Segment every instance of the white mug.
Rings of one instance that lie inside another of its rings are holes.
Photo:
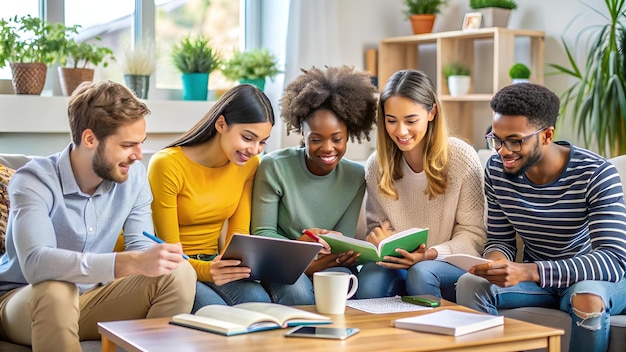
[[[329,271],[327,272],[318,272],[314,273],[313,278],[315,301],[317,312],[324,314],[344,314],[347,300],[355,294],[358,287],[358,280],[355,275],[342,272],[335,272]],[[352,286],[348,292],[351,282]]]

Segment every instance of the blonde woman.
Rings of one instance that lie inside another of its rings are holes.
[[[471,146],[457,138],[449,137],[445,119],[432,82],[423,72],[414,70],[403,70],[394,73],[386,83],[379,100],[379,113],[377,121],[377,150],[368,160],[366,166],[366,182],[367,188],[366,213],[368,228],[372,229],[366,239],[375,244],[395,231],[401,231],[412,227],[429,228],[428,241],[413,252],[397,249],[401,257],[385,257],[385,261],[365,264],[359,275],[360,282],[356,297],[363,298],[390,296],[407,293],[411,295],[428,294],[455,301],[455,282],[465,271],[451,265],[434,259],[453,253],[463,253],[480,256],[485,242],[483,180],[482,168],[476,152]]]

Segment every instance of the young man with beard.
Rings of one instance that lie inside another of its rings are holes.
[[[497,151],[488,161],[485,172],[485,191],[488,207],[487,224],[488,238],[483,255],[493,263],[475,266],[459,279],[457,286],[457,303],[492,314],[497,314],[498,309],[533,306],[559,309],[570,314],[572,321],[571,349],[575,351],[604,351],[608,348],[609,316],[626,313],[626,279],[626,211],[620,178],[616,168],[605,159],[589,151],[561,141],[554,141],[556,119],[559,112],[559,98],[544,86],[526,83],[507,86],[498,92],[490,102],[494,112],[492,132],[486,136],[489,145]],[[516,249],[516,232],[524,242],[523,263],[515,263]]]
[[[98,83],[83,83],[69,100],[68,112],[72,141],[63,151],[45,158],[36,158],[16,172],[9,187],[11,205],[7,233],[7,251],[0,259],[0,333],[2,338],[15,343],[32,346],[34,351],[81,351],[80,341],[99,339],[96,322],[103,321],[163,317],[190,311],[195,293],[195,272],[183,258],[180,244],[155,244],[141,233],[153,230],[150,207],[152,197],[144,166],[136,161],[142,159],[141,143],[147,138],[145,117],[150,111],[125,86],[109,81]],[[119,232],[123,229],[126,251],[118,253],[113,252]]]

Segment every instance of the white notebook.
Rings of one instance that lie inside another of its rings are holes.
[[[448,335],[457,336],[466,334],[498,326],[503,325],[505,319],[501,316],[497,316],[480,313],[474,313],[445,309],[438,311],[413,317],[397,319],[393,322],[395,327],[399,328],[424,332]]]

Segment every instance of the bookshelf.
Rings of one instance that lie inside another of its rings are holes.
[[[543,31],[509,29],[500,27],[491,27],[470,31],[452,31],[388,38],[381,41],[379,48],[378,73],[379,85],[381,89],[389,77],[395,72],[402,69],[420,69],[420,50],[434,47],[436,59],[436,74],[430,76],[436,86],[437,92],[453,134],[467,141],[477,148],[484,146],[484,141],[473,138],[474,122],[474,111],[478,104],[487,104],[498,90],[511,83],[508,73],[509,68],[515,63],[517,38],[525,38],[529,41],[528,50],[521,54],[525,55],[531,72],[530,82],[543,85],[544,67],[545,35]],[[468,95],[454,97],[450,96],[442,68],[449,62],[460,62],[471,68],[472,86]],[[490,55],[493,60],[491,70],[483,70],[478,77],[476,57]],[[474,89],[476,79],[486,80],[481,88]],[[489,53],[478,53],[479,50],[489,51]]]

